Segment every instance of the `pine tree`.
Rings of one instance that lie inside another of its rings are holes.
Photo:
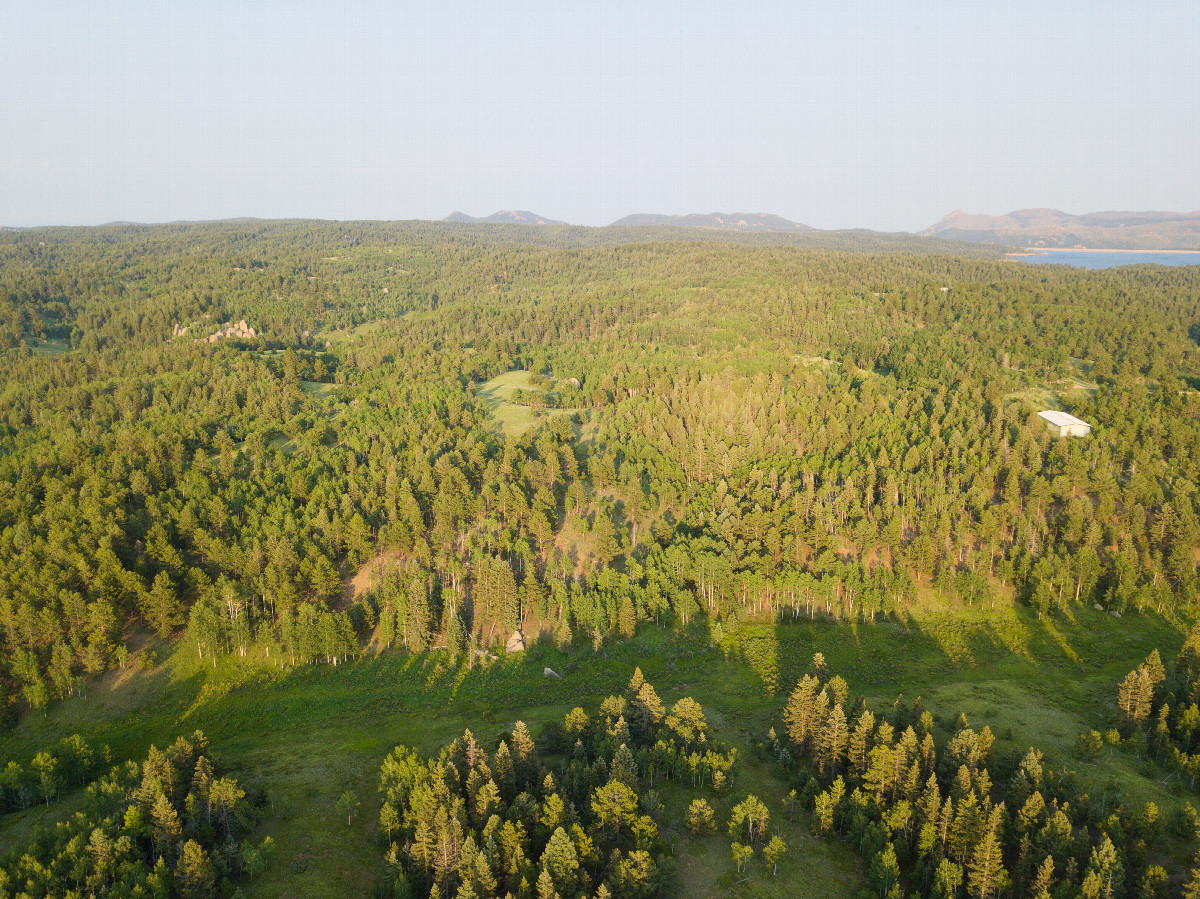
[[[819,680],[811,675],[804,675],[793,690],[785,707],[784,720],[788,736],[794,746],[801,751],[809,748],[813,739],[816,727],[817,696],[821,689]]]
[[[1128,722],[1138,726],[1147,719],[1150,713],[1153,696],[1153,686],[1149,672],[1144,666],[1136,670],[1130,672],[1122,682],[1118,691],[1118,706]]]
[[[445,632],[445,643],[447,651],[451,659],[457,659],[464,649],[467,641],[465,630],[461,618],[456,614],[449,614]]]
[[[419,578],[413,578],[408,585],[406,608],[406,617],[403,631],[406,646],[414,652],[424,652],[432,642],[432,619],[425,582]]]
[[[390,648],[395,638],[396,628],[396,612],[390,602],[385,602],[380,610],[379,619],[379,640],[384,648]]]
[[[150,591],[144,595],[142,609],[145,620],[156,632],[160,638],[166,638],[182,621],[179,598],[168,574],[161,570],[155,577]]]
[[[626,639],[632,638],[636,631],[636,625],[638,617],[637,612],[630,597],[627,593],[622,592],[617,599],[617,629],[620,635]]]
[[[542,868],[538,878],[536,886],[537,894],[537,899],[561,899],[560,894],[555,890],[553,879],[546,868]]]
[[[1156,649],[1149,654],[1141,667],[1145,668],[1147,674],[1147,678],[1153,690],[1166,679],[1166,673],[1165,668],[1158,650]]]
[[[1050,896],[1050,892],[1054,885],[1054,862],[1052,857],[1048,855],[1038,868],[1030,889],[1030,893],[1033,899],[1045,899]]]
[[[633,674],[625,692],[626,699],[630,701],[637,697],[638,693],[645,682],[640,666],[636,666]]]
[[[549,873],[556,891],[562,896],[574,896],[577,888],[579,861],[574,843],[562,827],[558,827],[552,834],[542,855],[541,862],[544,871]]]
[[[917,807],[917,817],[920,822],[933,825],[936,829],[939,819],[941,804],[940,788],[935,774],[931,774],[926,782],[926,787]]]
[[[1189,680],[1195,679],[1200,672],[1200,621],[1192,626],[1187,638],[1182,646],[1176,663],[1179,670],[1183,672]]]
[[[512,753],[518,779],[521,785],[537,778],[538,761],[535,744],[524,721],[517,721],[514,727],[513,734]]]
[[[961,865],[965,864],[971,847],[976,844],[977,836],[981,826],[981,814],[978,798],[971,791],[957,802],[954,809],[953,822],[950,828],[948,853]]]
[[[992,810],[983,835],[974,849],[968,869],[968,884],[971,895],[977,899],[990,899],[998,889],[1003,877],[1003,866],[1002,845],[998,831],[1003,808],[1003,803]]]
[[[570,648],[573,640],[573,634],[567,617],[564,613],[560,618],[555,627],[554,632],[554,638],[556,646],[561,650],[566,650]]]
[[[637,813],[637,795],[630,788],[620,781],[610,780],[606,785],[596,788],[593,792],[591,803],[592,812],[600,828],[616,836],[623,826],[627,826]]]
[[[631,715],[634,726],[639,733],[648,737],[652,735],[659,724],[663,720],[665,709],[652,685],[645,681],[639,688],[631,704]]]
[[[875,728],[875,717],[870,711],[864,710],[859,717],[848,739],[847,755],[849,760],[851,773],[859,777],[863,775],[867,769],[871,739]]]
[[[632,753],[623,742],[614,755],[610,770],[610,781],[618,781],[624,784],[636,793],[638,789],[638,775],[637,766]]]
[[[1017,816],[1016,823],[1018,832],[1023,833],[1031,832],[1041,823],[1045,810],[1045,802],[1040,791],[1034,791],[1025,801]]]
[[[151,818],[154,823],[154,841],[158,854],[169,858],[173,856],[175,845],[182,833],[182,829],[177,812],[164,792],[159,792],[151,808]]]
[[[174,885],[182,899],[209,899],[215,895],[216,885],[216,876],[212,863],[202,846],[193,840],[189,840],[185,843],[175,871]]]
[[[517,792],[516,773],[509,747],[507,742],[501,741],[494,758],[494,769],[493,774],[502,795],[506,801],[511,801]]]
[[[418,821],[414,829],[413,842],[410,851],[414,859],[420,864],[423,871],[428,874],[433,864],[437,847],[437,836],[435,831],[428,821],[423,819]]]
[[[456,815],[448,814],[445,806],[439,806],[433,824],[434,840],[433,867],[438,885],[447,890],[453,877],[457,872],[463,840],[462,827]]]
[[[835,705],[824,724],[819,737],[820,741],[819,766],[822,773],[836,774],[845,755],[848,736],[846,718],[840,704]]]
[[[1092,850],[1087,871],[1098,876],[1102,895],[1107,899],[1123,895],[1124,881],[1124,869],[1118,852],[1107,834],[1103,834],[1099,844]]]
[[[531,562],[525,565],[525,576],[523,582],[524,596],[523,607],[526,615],[532,609],[540,616],[544,603],[544,593],[536,577],[534,564]]]
[[[1182,888],[1182,899],[1200,899],[1200,854],[1199,852],[1193,862],[1189,878]]]

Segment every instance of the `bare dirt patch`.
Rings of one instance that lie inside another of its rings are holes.
[[[340,607],[347,608],[358,598],[366,595],[376,587],[388,571],[402,567],[409,557],[395,549],[385,549],[374,558],[369,560],[350,576],[344,579]]]

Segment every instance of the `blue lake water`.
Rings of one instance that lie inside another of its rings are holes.
[[[1134,264],[1149,264],[1172,266],[1200,265],[1200,253],[1162,251],[1150,252],[1107,251],[1037,250],[1030,255],[1010,257],[1022,262],[1034,264],[1058,264],[1090,269],[1101,269]]]

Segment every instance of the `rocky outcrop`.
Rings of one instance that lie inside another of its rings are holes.
[[[204,338],[199,338],[196,342],[216,343],[220,340],[229,338],[240,339],[252,339],[258,336],[254,327],[249,327],[244,319],[235,324],[227,322],[223,324],[218,331]]]

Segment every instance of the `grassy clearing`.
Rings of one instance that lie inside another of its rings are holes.
[[[832,671],[839,673],[878,710],[887,709],[900,694],[910,703],[917,697],[945,723],[962,711],[976,728],[988,724],[997,736],[996,753],[1024,752],[1032,746],[1044,752],[1054,767],[1074,769],[1087,789],[1141,803],[1150,800],[1171,811],[1192,797],[1163,782],[1163,773],[1145,762],[1138,747],[1107,747],[1099,760],[1090,763],[1075,756],[1074,741],[1082,731],[1107,727],[1115,718],[1116,684],[1156,647],[1166,658],[1179,651],[1183,629],[1150,615],[1118,620],[1092,609],[1078,609],[1073,620],[1056,619],[1040,621],[1025,608],[965,609],[949,613],[918,614],[905,621],[866,626],[835,626],[818,621],[762,631],[748,627],[740,640],[742,646],[765,640],[769,647],[749,652],[726,640],[732,655],[741,654],[757,671],[773,664],[785,689],[809,666],[813,652],[823,652]]]
[[[1069,377],[1054,381],[1035,381],[1026,374],[1022,376],[1025,386],[1021,389],[1004,395],[1006,401],[1023,403],[1035,412],[1048,409],[1066,411],[1066,401],[1082,399],[1088,393],[1098,390],[1100,385],[1088,379],[1094,367],[1094,363],[1072,358],[1069,363],[1073,373]]]
[[[855,895],[867,884],[858,858],[848,845],[820,840],[811,836],[810,816],[798,809],[795,820],[787,819],[782,801],[791,786],[780,779],[774,767],[755,758],[743,734],[737,731],[719,714],[709,710],[709,722],[721,741],[738,749],[740,771],[734,785],[719,795],[671,783],[658,790],[665,806],[670,812],[663,823],[663,833],[673,846],[680,874],[680,896],[799,897],[806,899],[837,899]],[[774,876],[761,855],[762,843],[742,874],[737,872],[732,859],[726,825],[733,807],[749,793],[754,793],[767,804],[770,814],[770,834],[779,836],[789,847]],[[686,812],[693,798],[704,798],[711,804],[718,827],[716,834],[695,838],[686,830]]]
[[[264,785],[273,804],[256,837],[271,835],[279,848],[268,869],[246,889],[250,896],[293,897],[370,894],[382,870],[382,849],[376,840],[377,776],[382,757],[399,742],[430,753],[468,727],[487,743],[523,718],[535,733],[543,722],[622,690],[636,664],[668,703],[688,694],[702,702],[720,740],[738,748],[741,770],[730,789],[714,803],[723,828],[729,805],[753,791],[769,805],[777,831],[790,847],[776,881],[756,857],[744,883],[735,873],[726,836],[692,839],[679,819],[691,798],[686,787],[667,784],[661,794],[676,819],[667,821],[686,896],[810,896],[814,899],[842,899],[862,888],[861,864],[848,848],[812,839],[805,821],[785,822],[780,803],[789,786],[751,750],[779,715],[787,692],[818,650],[872,705],[883,709],[899,694],[921,697],[943,722],[964,710],[975,726],[991,725],[1000,751],[1037,745],[1055,767],[1075,767],[1089,788],[1157,802],[1167,812],[1189,796],[1171,796],[1126,748],[1107,749],[1099,760],[1085,764],[1074,758],[1070,747],[1079,731],[1104,725],[1118,679],[1156,646],[1166,655],[1176,653],[1183,634],[1167,622],[1143,616],[1118,620],[1084,609],[1073,620],[1039,621],[1024,609],[964,610],[955,615],[924,615],[867,626],[804,620],[787,626],[742,625],[715,650],[703,625],[679,634],[645,624],[634,640],[605,647],[599,654],[581,646],[566,654],[544,645],[478,670],[450,667],[441,653],[414,658],[395,651],[350,664],[281,670],[256,659],[226,658],[214,668],[184,645],[158,647],[160,667],[106,680],[42,713],[26,714],[13,731],[0,737],[0,762],[29,759],[36,751],[73,732],[111,747],[114,761],[143,756],[151,742],[163,746],[180,733],[202,728],[235,777]],[[17,845],[39,823],[69,813],[77,793],[42,811],[0,817],[0,845]],[[350,826],[333,811],[336,797],[346,789],[358,793],[362,811]],[[543,678],[544,665],[565,675],[562,681]],[[763,685],[778,682],[774,696]]]
[[[530,371],[516,370],[504,373],[477,387],[475,392],[488,406],[491,413],[498,423],[499,430],[507,436],[517,438],[545,418],[571,415],[570,410],[547,409],[539,410],[525,404],[513,403],[512,398],[517,389],[535,393],[545,393],[542,388],[534,386]]]
[[[32,352],[37,355],[52,357],[62,355],[71,351],[68,339],[58,338],[38,340],[32,347]]]
[[[308,381],[301,381],[300,384],[302,390],[307,394],[319,400],[326,400],[336,395],[337,391],[337,385],[328,383]]]
[[[354,342],[360,338],[382,330],[388,326],[391,320],[387,319],[379,319],[347,329],[340,329],[323,332],[317,335],[314,339],[320,341],[326,341],[334,345]]]
[[[832,360],[819,356],[799,354],[793,357],[797,362],[807,367],[817,367],[823,369],[829,369],[835,367],[838,363]]]
[[[1034,411],[1038,411],[1048,409],[1063,410],[1063,402],[1059,393],[1044,385],[1038,385],[1015,391],[1006,395],[1005,399],[1011,402],[1023,403]]]
[[[1050,409],[1066,411],[1066,399],[1081,399],[1086,393],[1097,390],[1099,386],[1072,379],[1050,385],[1044,384],[1033,386],[1007,394],[1004,398],[1011,403],[1016,402],[1023,403],[1033,411],[1038,411]]]

